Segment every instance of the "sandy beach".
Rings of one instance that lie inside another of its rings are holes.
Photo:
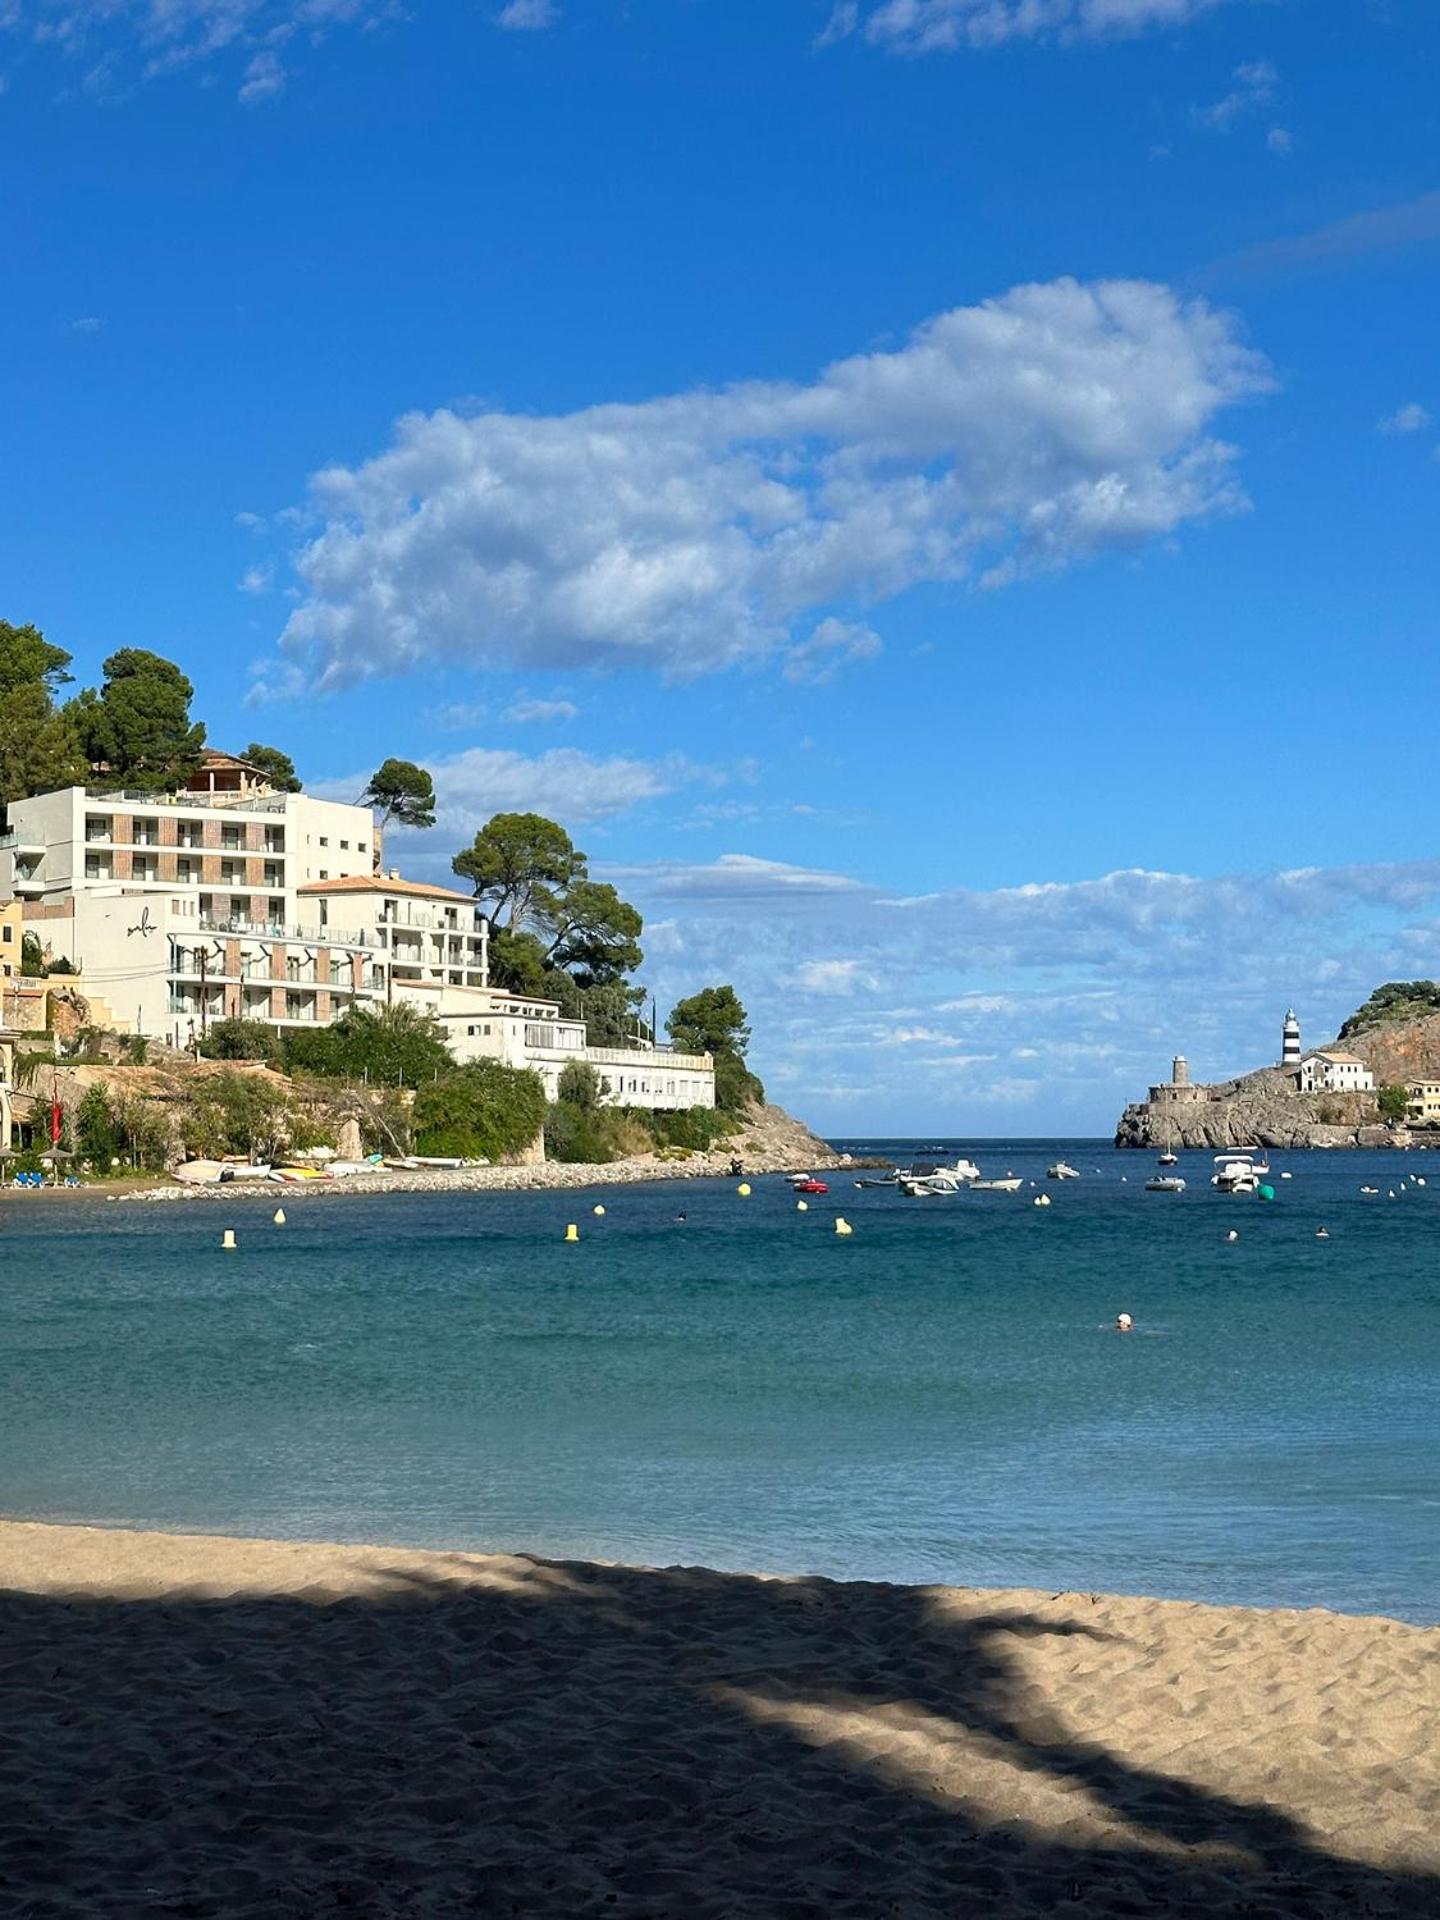
[[[985,1592],[421,1552],[0,1523],[7,1743],[0,1778],[0,1903],[13,1915],[691,1915],[704,1916],[1105,1915],[1420,1916],[1440,1908],[1440,1630],[1319,1612],[1264,1612],[1071,1593]]]

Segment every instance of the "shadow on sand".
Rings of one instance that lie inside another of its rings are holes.
[[[1111,1634],[1082,1620],[1015,1608],[952,1616],[923,1591],[514,1560],[480,1586],[472,1562],[431,1555],[432,1572],[397,1566],[363,1599],[312,1590],[291,1597],[123,1600],[0,1594],[0,1910],[9,1915],[363,1916],[468,1914],[671,1916],[1137,1915],[1378,1917],[1440,1914],[1440,1878],[1358,1865],[1329,1852],[1284,1812],[1206,1792],[1075,1736],[1020,1659],[1027,1643],[1063,1636],[1066,1658],[1103,1674]]]

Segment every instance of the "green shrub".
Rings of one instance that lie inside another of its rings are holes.
[[[1377,1094],[1377,1104],[1382,1117],[1391,1122],[1404,1122],[1408,1116],[1410,1095],[1405,1085],[1389,1084],[1379,1087]]]
[[[228,1153],[272,1159],[290,1143],[294,1121],[286,1091],[257,1076],[227,1071],[207,1078],[197,1092],[182,1125],[186,1147],[196,1157],[216,1158]]]
[[[207,1035],[198,1042],[198,1050],[204,1057],[222,1060],[259,1061],[278,1066],[282,1057],[281,1043],[276,1029],[264,1022],[237,1018],[225,1018],[212,1022]]]
[[[715,1059],[716,1106],[723,1112],[733,1115],[745,1112],[751,1107],[763,1104],[765,1099],[764,1085],[757,1076],[749,1071],[742,1059],[732,1055],[720,1054]]]
[[[545,1144],[548,1158],[563,1164],[607,1164],[624,1155],[631,1147],[629,1122],[620,1110],[612,1108],[587,1109],[566,1101],[558,1101],[549,1107],[545,1119]]]
[[[658,1147],[706,1151],[718,1141],[728,1138],[734,1131],[734,1116],[721,1110],[695,1107],[688,1109],[665,1111],[635,1110],[635,1115]]]
[[[455,1071],[455,1062],[435,1017],[407,1003],[376,1009],[354,1007],[331,1025],[310,1031],[286,1030],[282,1044],[285,1069],[388,1086],[416,1087]]]
[[[594,1111],[600,1107],[602,1099],[602,1084],[600,1075],[592,1065],[582,1062],[571,1062],[561,1072],[558,1080],[557,1101],[588,1111]]]
[[[103,1082],[87,1089],[77,1110],[74,1124],[75,1148],[80,1158],[102,1177],[140,1170],[162,1171],[170,1160],[171,1138],[167,1117],[147,1102],[119,1093]]]
[[[412,1112],[416,1152],[423,1155],[498,1160],[525,1150],[540,1132],[546,1115],[543,1083],[535,1072],[510,1068],[492,1060],[478,1060],[456,1069],[418,1088]]]

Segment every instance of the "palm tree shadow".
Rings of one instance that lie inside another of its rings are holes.
[[[4,1742],[0,1749],[0,1910],[33,1915],[576,1915],[673,1916],[1110,1915],[1416,1916],[1440,1911],[1440,1876],[1346,1858],[1278,1806],[1230,1797],[1132,1761],[1073,1729],[1026,1657],[1082,1663],[1102,1689],[1118,1635],[1073,1615],[1012,1603],[953,1609],[925,1590],[535,1561],[435,1556],[386,1568],[368,1592],[129,1600],[0,1593]]]

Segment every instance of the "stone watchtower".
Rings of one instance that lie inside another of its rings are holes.
[[[1293,1008],[1287,1011],[1282,1030],[1282,1052],[1280,1064],[1283,1069],[1296,1069],[1300,1067],[1302,1055],[1300,1026]]]
[[[1185,1055],[1177,1055],[1173,1057],[1171,1085],[1177,1089],[1189,1087],[1188,1064]]]

